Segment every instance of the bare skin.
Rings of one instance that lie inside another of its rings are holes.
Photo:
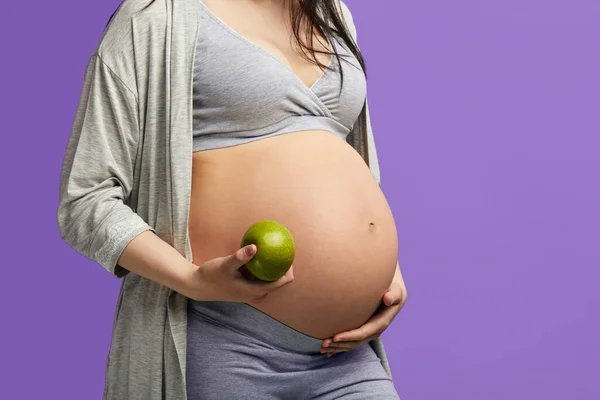
[[[189,226],[194,265],[199,265],[213,258],[232,253],[239,248],[242,236],[251,224],[264,219],[272,219],[284,224],[291,232],[295,240],[294,281],[272,292],[262,302],[250,304],[296,330],[321,339],[362,326],[377,309],[396,272],[398,252],[397,232],[393,216],[385,197],[360,155],[345,141],[327,131],[302,131],[279,135],[239,145],[193,153],[192,185]],[[294,50],[286,17],[287,8],[279,1],[253,1],[203,0],[213,13],[242,35],[276,56],[309,87],[322,73],[319,67],[305,60]],[[326,64],[330,56],[324,55],[321,61]]]

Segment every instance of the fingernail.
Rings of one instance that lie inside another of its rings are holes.
[[[329,343],[327,342],[322,346],[326,348],[329,346]]]
[[[247,247],[246,246],[245,253],[248,257],[249,256],[253,254],[254,252],[254,247],[255,246],[251,245]]]

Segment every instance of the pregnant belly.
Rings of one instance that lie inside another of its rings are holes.
[[[376,310],[394,275],[398,254],[397,234],[394,219],[386,199],[361,156],[345,141],[326,131],[302,131],[278,135],[231,147],[201,151],[193,154],[192,188],[189,221],[189,232],[194,264],[199,265],[210,259],[230,254],[240,247],[242,236],[253,223],[264,219],[275,220],[285,225],[293,235],[296,247],[293,282],[269,294],[263,302],[249,304],[296,330],[321,339],[361,326]]]

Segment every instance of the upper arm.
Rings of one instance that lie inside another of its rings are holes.
[[[126,204],[133,189],[133,173],[140,135],[139,129],[137,103],[135,95],[103,60],[96,52],[86,66],[83,84],[61,169],[57,215],[58,227],[62,238],[78,252],[99,263],[110,272],[118,276],[123,276],[128,272],[117,265],[117,260],[127,243],[141,232],[152,228]]]

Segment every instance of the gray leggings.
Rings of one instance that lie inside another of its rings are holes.
[[[187,400],[328,400],[342,398],[346,400],[400,400],[391,379],[385,371],[379,359],[368,343],[350,351],[335,354],[330,358],[319,352],[322,340],[295,330],[248,304],[235,302],[209,301],[198,302],[190,299],[188,303],[187,354],[186,370],[187,390]]]

